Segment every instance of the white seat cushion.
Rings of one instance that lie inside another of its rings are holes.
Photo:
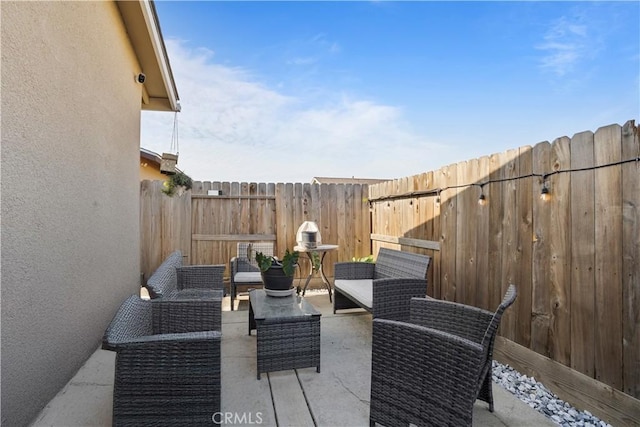
[[[234,277],[234,282],[238,284],[247,283],[262,283],[262,278],[260,272],[237,272]]]
[[[365,279],[353,280],[337,279],[334,283],[334,288],[340,290],[340,292],[355,299],[370,309],[372,309],[372,302],[373,298],[372,291],[372,279]]]

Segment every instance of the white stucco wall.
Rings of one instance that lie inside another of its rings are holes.
[[[133,78],[140,70],[114,2],[3,2],[1,6],[1,125],[1,253],[2,425],[27,425],[99,346],[104,331],[118,306],[129,295],[139,291],[139,148],[141,87]]]

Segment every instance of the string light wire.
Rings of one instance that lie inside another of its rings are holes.
[[[543,183],[542,192],[548,196],[549,190],[546,183],[548,178],[554,175],[563,173],[567,173],[596,170],[602,168],[616,166],[634,162],[640,164],[640,156],[637,157],[615,162],[598,165],[594,166],[579,168],[561,169],[542,174],[538,173],[533,173],[514,177],[510,177],[491,179],[483,182],[475,183],[471,183],[441,187],[432,189],[417,191],[395,195],[390,195],[369,199],[370,204],[374,202],[395,200],[411,198],[416,198],[428,196],[437,196],[436,203],[439,203],[440,196],[443,191],[454,189],[466,188],[474,186],[479,186],[481,190],[481,199],[484,194],[483,190],[485,185],[493,183],[500,183],[535,177],[541,178]],[[486,201],[486,197],[483,199]]]

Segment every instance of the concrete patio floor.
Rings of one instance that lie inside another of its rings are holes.
[[[334,315],[326,293],[314,292],[307,295],[312,304],[322,312],[321,325],[321,372],[317,373],[315,368],[309,368],[263,374],[261,380],[256,380],[256,331],[247,336],[248,303],[245,297],[239,301],[238,311],[229,311],[228,297],[223,307],[222,374],[222,415],[227,417],[226,425],[303,426],[368,426],[371,346],[371,316],[364,311],[355,310]],[[115,353],[98,349],[75,376],[43,410],[31,426],[111,426],[113,380]],[[474,410],[474,426],[556,426],[552,421],[535,411],[498,385],[494,384],[495,413],[489,412],[487,403],[477,401]]]

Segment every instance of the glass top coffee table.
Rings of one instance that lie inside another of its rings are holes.
[[[320,372],[320,321],[321,313],[304,298],[294,294],[286,297],[276,297],[268,296],[263,289],[254,289],[249,292],[249,336],[254,328],[257,334],[257,378],[260,379],[261,372],[265,372],[312,367],[316,367],[317,372]]]

